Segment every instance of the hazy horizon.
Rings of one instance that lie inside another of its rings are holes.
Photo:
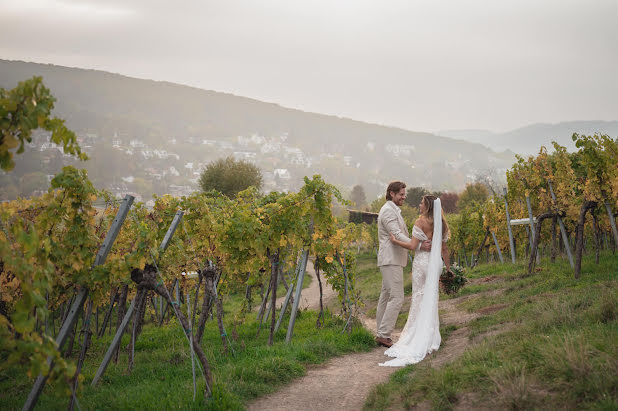
[[[477,129],[503,132],[531,124],[586,120],[616,120],[618,84],[614,78],[618,68],[618,29],[612,20],[618,13],[618,1],[524,1],[494,2],[477,0],[464,3],[452,0],[431,2],[407,1],[380,2],[369,0],[326,2],[265,1],[255,5],[236,1],[192,3],[181,8],[162,2],[131,1],[98,3],[93,1],[57,0],[0,0],[0,58],[108,71],[132,77],[164,81],[246,97],[296,109],[418,131]]]

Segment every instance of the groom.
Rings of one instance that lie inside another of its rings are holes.
[[[401,213],[401,208],[406,197],[406,184],[400,181],[392,181],[386,189],[386,202],[382,207],[378,216],[378,231],[379,247],[377,263],[382,275],[382,286],[376,314],[377,335],[376,342],[387,347],[392,346],[393,342],[390,337],[395,325],[399,312],[404,300],[403,279],[403,269],[408,263],[408,250],[391,242],[390,237],[391,232],[399,240],[410,243],[409,233]],[[421,249],[427,251],[431,250],[431,242],[427,241],[421,245]]]

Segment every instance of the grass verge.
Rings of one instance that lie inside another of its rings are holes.
[[[456,407],[494,409],[535,409],[578,408],[618,409],[618,327],[616,302],[618,298],[618,257],[605,251],[598,266],[592,257],[584,257],[581,279],[575,280],[569,262],[559,261],[553,264],[543,261],[536,273],[528,275],[523,264],[511,265],[487,264],[469,272],[472,284],[463,288],[457,299],[458,309],[479,313],[479,317],[467,324],[470,329],[470,347],[461,357],[439,369],[434,369],[423,363],[406,367],[394,373],[389,382],[376,387],[366,401],[365,408],[387,408],[391,405],[402,405],[407,408],[422,404],[435,409],[450,409]],[[500,329],[507,330],[501,333],[489,332]]]
[[[204,383],[197,368],[197,394],[194,402],[190,350],[180,328],[175,321],[161,327],[147,325],[137,342],[135,350],[135,366],[131,373],[127,372],[127,351],[123,348],[117,364],[111,364],[97,388],[89,385],[112,337],[95,338],[83,370],[84,377],[78,397],[81,409],[239,409],[244,409],[245,404],[252,399],[272,392],[293,379],[305,374],[307,366],[321,363],[334,356],[375,348],[373,337],[364,329],[357,327],[349,335],[341,332],[343,321],[327,313],[325,325],[316,331],[316,312],[301,311],[296,321],[292,343],[285,344],[286,328],[282,326],[272,347],[267,346],[268,328],[263,326],[260,335],[256,337],[257,325],[253,319],[238,327],[235,338],[230,337],[232,349],[226,355],[223,351],[221,339],[215,322],[208,321],[202,345],[210,363],[214,378],[213,397],[207,400],[203,399]],[[14,368],[0,373],[0,409],[21,409],[34,381],[27,378],[23,370]],[[66,409],[68,402],[66,387],[47,386],[37,405],[37,409]],[[126,334],[121,347],[127,347],[129,339]],[[233,328],[226,323],[229,331]]]

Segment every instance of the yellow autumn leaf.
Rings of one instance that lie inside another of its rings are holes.
[[[287,239],[286,241],[285,237],[281,237],[279,244],[280,247],[285,247],[287,243]]]
[[[326,256],[325,259],[329,264],[333,262],[334,260],[335,259],[331,256]]]

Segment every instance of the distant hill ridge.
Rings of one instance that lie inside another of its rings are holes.
[[[65,119],[70,128],[83,133],[92,132],[111,142],[114,136],[124,139],[139,139],[152,148],[168,148],[172,138],[179,142],[172,149],[182,158],[176,167],[184,167],[185,162],[204,162],[216,156],[229,155],[238,148],[214,152],[213,148],[199,143],[205,140],[236,142],[238,136],[260,135],[271,138],[285,135],[285,147],[299,149],[307,162],[302,165],[295,164],[288,151],[257,153],[256,162],[266,173],[278,168],[289,168],[293,181],[301,182],[303,175],[322,174],[328,181],[344,187],[362,183],[370,196],[383,191],[382,185],[393,179],[404,179],[411,185],[423,185],[439,189],[459,190],[480,170],[509,168],[514,159],[512,153],[496,153],[482,145],[424,132],[416,132],[327,115],[305,112],[247,98],[166,82],[137,79],[107,72],[17,61],[0,60],[0,87],[13,88],[18,82],[36,75],[42,76],[45,84],[57,99],[55,114]]]
[[[593,121],[568,121],[556,123],[538,123],[501,133],[496,133],[486,130],[447,130],[435,132],[438,134],[481,144],[486,145],[497,151],[508,150],[522,154],[533,154],[538,153],[540,146],[544,145],[551,151],[553,150],[551,142],[555,141],[564,146],[570,151],[576,150],[571,137],[573,133],[592,135],[596,133],[606,134],[614,138],[618,138],[618,121],[609,121],[595,120]]]
[[[431,145],[436,143],[463,144],[451,138],[437,136],[424,132],[416,132],[334,116],[306,112],[248,98],[161,81],[139,79],[97,70],[83,69],[17,61],[0,60],[0,87],[12,88],[20,81],[35,75],[43,76],[44,81],[57,99],[56,112],[64,116],[75,129],[92,127],[90,116],[126,121],[130,118],[134,126],[163,127],[166,133],[200,136],[230,137],[255,132],[270,134],[288,132],[291,139],[310,138],[330,143],[334,132],[338,138],[345,138],[353,134],[354,144],[378,139],[386,135],[395,143],[410,143],[410,138],[416,138],[421,145],[421,138],[436,138]],[[75,113],[86,114],[86,119]]]

